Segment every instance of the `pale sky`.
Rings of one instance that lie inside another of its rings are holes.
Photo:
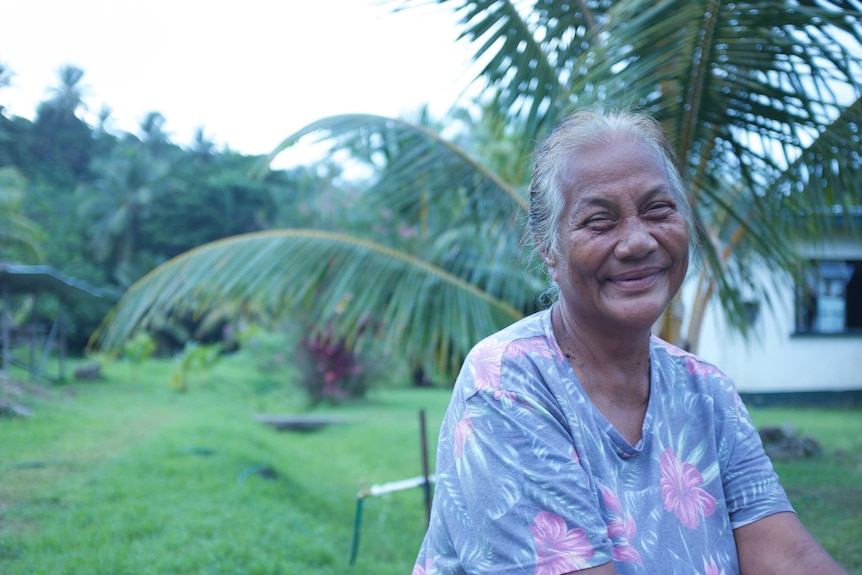
[[[88,122],[95,125],[97,113],[106,105],[111,108],[114,129],[135,133],[148,111],[159,111],[166,119],[165,129],[176,143],[186,145],[200,126],[215,144],[248,154],[266,154],[291,133],[322,117],[344,113],[370,113],[391,116],[409,114],[427,102],[436,117],[446,112],[476,73],[470,64],[471,47],[457,40],[456,17],[448,7],[428,6],[398,13],[374,0],[0,0],[0,61],[13,73],[11,86],[0,90],[0,102],[14,115],[32,118],[37,104],[44,99],[48,88],[58,85],[58,69],[68,63],[83,69]]]

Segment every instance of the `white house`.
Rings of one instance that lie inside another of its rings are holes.
[[[783,285],[770,290],[771,307],[760,305],[754,315],[751,335],[748,342],[724,323],[715,302],[707,312],[696,352],[733,378],[740,392],[750,404],[791,404],[806,403],[844,405],[849,404],[862,405],[862,239],[840,239],[831,241],[819,248],[802,251],[811,264],[804,285]],[[764,286],[768,280],[764,269]]]

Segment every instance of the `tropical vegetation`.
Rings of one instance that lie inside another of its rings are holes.
[[[97,125],[86,123],[84,96],[86,89],[83,70],[69,64],[59,71],[57,83],[38,106],[33,120],[10,114],[3,106],[3,89],[15,81],[10,65],[0,65],[0,262],[51,267],[62,275],[86,282],[104,295],[100,298],[81,298],[67,303],[64,314],[70,352],[83,352],[89,338],[123,291],[152,268],[199,245],[232,235],[284,226],[308,225],[320,211],[310,190],[326,191],[333,176],[322,162],[314,175],[305,170],[256,170],[263,158],[217,148],[199,131],[196,139],[185,148],[170,141],[165,118],[157,112],[148,113],[136,134],[112,130],[110,110],[101,111]],[[163,354],[182,349],[188,340],[220,337],[224,313],[208,315],[213,319],[182,317],[164,318],[148,330]],[[12,294],[7,304],[12,315],[30,323],[51,323],[57,303],[50,293]]]
[[[331,325],[351,346],[381,345],[395,350],[419,369],[450,376],[471,344],[487,334],[543,305],[544,274],[522,239],[528,199],[529,156],[536,142],[574,107],[636,107],[654,114],[664,125],[693,191],[702,258],[691,279],[695,296],[684,318],[673,305],[662,327],[666,338],[694,348],[705,305],[717,297],[730,321],[745,329],[743,296],[767,298],[766,289],[753,280],[752,266],[763,265],[792,274],[798,264],[791,239],[798,232],[815,239],[828,232],[835,218],[860,203],[860,88],[862,47],[858,0],[796,0],[751,2],[619,0],[546,1],[440,0],[438,4],[459,14],[462,39],[476,47],[478,97],[460,105],[444,120],[391,118],[358,114],[319,119],[286,139],[272,153],[270,161],[308,139],[328,143],[333,155],[370,169],[373,176],[357,188],[355,201],[371,219],[335,231],[303,226],[242,235],[207,244],[169,260],[132,285],[97,336],[96,344],[109,350],[165,313],[198,313],[227,304],[241,304],[269,314],[300,314],[314,326]],[[403,0],[391,4],[398,9],[409,9],[418,2]]]
[[[699,297],[689,307],[679,339],[695,345],[697,317],[706,301],[719,297],[731,318],[738,318],[740,294],[761,291],[746,271],[757,262],[793,271],[792,233],[820,234],[859,200],[860,5],[857,1],[712,2],[440,0],[440,7],[460,14],[463,39],[476,47],[476,98],[459,102],[445,118],[350,115],[319,119],[286,139],[268,157],[250,157],[211,144],[202,129],[191,146],[172,143],[165,118],[153,111],[134,134],[112,130],[110,110],[100,110],[95,126],[84,120],[84,72],[66,66],[32,120],[12,115],[2,107],[3,87],[15,80],[10,68],[0,62],[0,261],[50,265],[109,294],[66,308],[72,351],[116,351],[125,360],[102,362],[101,380],[51,388],[23,383],[21,371],[0,382],[0,407],[10,399],[38,417],[0,419],[0,564],[5,572],[170,573],[401,573],[409,571],[425,526],[420,491],[401,492],[367,502],[357,564],[347,567],[359,488],[419,474],[417,410],[428,410],[430,448],[449,396],[446,389],[397,389],[407,381],[447,380],[475,340],[545,304],[546,277],[524,239],[531,148],[569,110],[583,106],[644,108],[664,122],[694,189],[703,255],[691,281]],[[823,458],[775,464],[803,520],[833,554],[853,572],[862,569],[859,547],[859,410],[752,410],[757,424],[790,422],[824,442]],[[257,414],[306,412],[312,400],[316,414],[348,421],[309,434],[279,433],[256,420]],[[277,160],[310,140],[324,143],[331,153],[311,166],[276,170]],[[55,311],[48,298],[12,297],[14,315],[38,323]],[[420,1],[392,0],[393,8],[410,9]]]

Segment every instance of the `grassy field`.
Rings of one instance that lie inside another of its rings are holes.
[[[311,432],[279,432],[254,420],[257,413],[298,413],[304,409],[303,400],[279,372],[259,373],[241,353],[221,361],[210,373],[192,375],[187,393],[172,392],[169,383],[175,363],[151,361],[136,369],[124,364],[107,365],[103,380],[50,387],[47,394],[30,394],[25,401],[35,411],[30,418],[0,419],[0,571],[3,575],[72,574],[400,574],[409,573],[424,530],[425,512],[420,488],[365,500],[358,558],[354,566],[349,565],[358,491],[364,486],[417,476],[421,471],[418,411],[426,410],[431,453],[448,396],[447,389],[378,389],[364,402],[337,408],[318,408],[312,413],[335,415],[348,421]],[[814,434],[825,446],[825,457],[776,465],[804,522],[851,573],[862,574],[862,410],[754,410],[757,424],[793,423],[801,432]]]

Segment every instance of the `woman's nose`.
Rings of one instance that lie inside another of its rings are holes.
[[[620,234],[615,249],[615,254],[618,259],[639,259],[644,257],[652,252],[658,247],[658,243],[652,233],[649,224],[638,217],[634,216],[624,219],[619,228]]]

